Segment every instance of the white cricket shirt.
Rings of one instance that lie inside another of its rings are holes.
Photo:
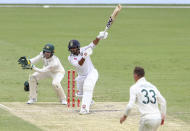
[[[68,59],[71,64],[75,67],[78,74],[78,76],[84,76],[84,77],[88,75],[88,73],[92,71],[94,68],[94,66],[91,60],[90,56],[87,57],[84,62],[82,66],[77,63],[82,59],[83,51],[84,51],[89,48],[93,48],[92,49],[96,46],[92,43],[88,44],[90,45],[80,48],[80,53],[77,57],[77,55],[70,54],[72,55],[68,56]]]
[[[166,113],[166,102],[164,98],[157,89],[154,85],[147,81],[146,80],[143,76],[142,78],[138,80],[135,84],[130,87],[130,99],[126,109],[125,115],[128,115],[134,104],[136,103],[141,114],[141,117],[148,115],[160,114],[160,113],[158,105],[159,103],[161,108],[161,113],[165,115]]]
[[[62,65],[59,59],[59,58],[54,55],[50,58],[48,59],[45,58],[43,54],[43,52],[39,52],[41,53],[35,57],[31,59],[30,58],[31,64],[34,64],[41,60],[43,61],[43,67],[44,68],[40,69],[36,67],[33,68],[34,70],[41,73],[46,72],[56,73],[58,72],[65,73],[64,67]]]

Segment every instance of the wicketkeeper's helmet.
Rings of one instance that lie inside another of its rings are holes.
[[[48,44],[45,45],[43,49],[43,52],[48,52],[53,54],[54,52],[54,46],[53,45],[48,43]]]
[[[68,49],[70,52],[70,49],[75,48],[81,49],[80,48],[80,44],[78,40],[70,40],[68,45]]]

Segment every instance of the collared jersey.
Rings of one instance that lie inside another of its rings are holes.
[[[91,60],[90,56],[87,57],[84,62],[83,65],[79,65],[78,62],[82,59],[83,51],[84,51],[89,48],[93,48],[92,49],[96,46],[92,43],[88,44],[90,45],[80,48],[80,53],[81,54],[77,55],[70,54],[70,56],[68,56],[68,59],[71,64],[75,67],[77,72],[79,76],[87,76],[89,72],[93,70],[94,68],[94,66]]]

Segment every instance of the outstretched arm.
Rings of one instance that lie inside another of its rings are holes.
[[[125,111],[124,115],[120,118],[120,123],[122,124],[126,119],[129,114],[130,113],[133,106],[135,104],[136,98],[135,90],[132,88],[130,88],[130,99]]]
[[[99,42],[100,39],[99,38],[95,38],[97,39],[93,40],[93,44],[96,46]]]
[[[108,33],[103,31],[101,32],[100,32],[98,36],[97,36],[95,40],[94,39],[92,43],[90,43],[89,48],[88,48],[83,52],[83,56],[79,62],[78,60],[78,63],[81,67],[85,61],[85,60],[88,56],[92,54],[92,48],[93,48],[98,44],[101,39],[106,39],[108,35]]]
[[[161,92],[158,92],[158,103],[160,104],[161,116],[161,120],[162,118],[161,123],[161,125],[164,125],[164,123],[166,115],[166,101],[164,97],[159,93]]]
[[[34,64],[41,60],[42,56],[43,56],[43,52],[39,52],[41,53],[35,57],[30,59],[31,64]]]
[[[53,71],[58,65],[57,61],[54,61],[47,66],[42,68],[43,69],[38,68],[34,65],[32,65],[32,69],[37,72],[42,73],[48,72],[49,71]]]
[[[100,33],[99,31],[99,34],[93,42],[94,45],[97,45],[99,42],[99,40],[106,39],[108,35],[108,32],[101,31]]]

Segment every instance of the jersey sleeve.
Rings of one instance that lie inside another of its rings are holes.
[[[75,60],[70,57],[72,56],[68,56],[68,59],[69,63],[75,67],[80,67],[79,63],[78,65],[78,60]]]
[[[130,99],[125,111],[125,115],[128,116],[132,108],[136,101],[136,97],[135,88],[132,86],[130,89]]]
[[[97,46],[92,42],[90,44],[81,48],[81,52],[82,52],[88,49],[89,48],[93,49]]]
[[[157,98],[159,105],[160,103],[160,108],[161,114],[166,115],[166,100],[165,99],[157,89]]]
[[[30,60],[31,64],[34,64],[41,60],[43,53],[41,51],[40,54],[35,57],[31,59]]]
[[[58,66],[58,62],[55,60],[53,61],[49,64],[49,65],[44,67],[41,69],[34,66],[33,69],[34,70],[37,72],[42,73],[49,72],[50,71],[54,71],[57,66]]]
[[[92,42],[91,42],[88,46],[92,48],[93,49],[97,46]]]

